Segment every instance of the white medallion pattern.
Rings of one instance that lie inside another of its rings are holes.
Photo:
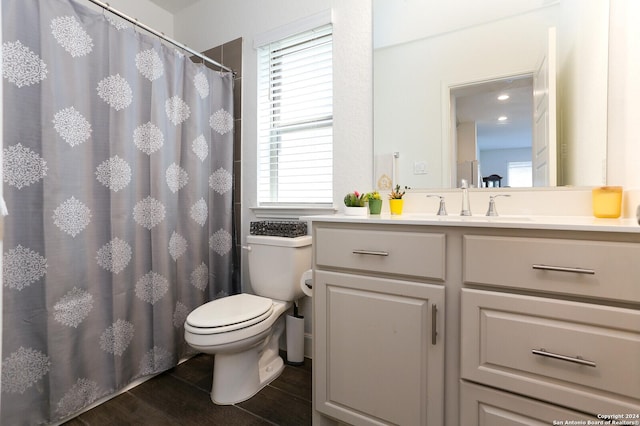
[[[170,121],[176,126],[181,123],[188,119],[191,113],[189,106],[184,102],[184,100],[177,96],[174,96],[165,101],[165,111]]]
[[[135,286],[135,292],[137,297],[141,300],[153,305],[165,295],[169,287],[169,281],[163,276],[153,271],[150,271],[138,280]]]
[[[218,168],[209,178],[209,185],[216,193],[223,194],[231,190],[233,178],[231,173],[226,170],[222,168]]]
[[[197,202],[192,205],[190,211],[191,218],[202,227],[204,226],[208,217],[208,208],[207,204],[204,199],[205,198],[201,198]]]
[[[99,339],[99,347],[105,352],[120,356],[124,353],[133,338],[135,329],[133,324],[122,319],[119,319],[115,322],[102,333]]]
[[[203,262],[193,270],[190,276],[190,283],[196,288],[201,291],[205,290],[208,284],[209,278],[209,270],[206,264]]]
[[[43,60],[18,40],[14,42],[5,42],[2,46],[2,71],[3,77],[20,88],[24,86],[29,86],[38,83],[46,78],[48,73],[47,66]]]
[[[189,308],[184,304],[178,301],[176,304],[173,315],[173,327],[178,328],[183,327],[185,321],[187,317],[190,312]]]
[[[55,225],[63,231],[75,238],[90,222],[92,216],[89,208],[83,203],[72,196],[64,202],[59,205],[54,211],[53,220]]]
[[[223,135],[233,130],[233,116],[227,111],[223,109],[220,109],[213,114],[210,118],[209,123],[211,128],[221,135]]]
[[[93,47],[93,40],[74,16],[63,16],[52,19],[50,25],[52,34],[58,43],[73,57],[85,56],[91,52]]]
[[[116,155],[101,163],[96,169],[96,179],[111,190],[117,192],[127,186],[131,182],[132,172],[131,168],[127,162]]]
[[[208,155],[208,145],[204,135],[200,134],[197,138],[192,141],[192,150],[203,163]]]
[[[104,245],[97,251],[96,260],[98,264],[105,269],[117,274],[123,270],[130,263],[132,256],[132,250],[130,245],[125,241],[116,237],[108,243]]]
[[[164,73],[164,68],[162,60],[158,54],[154,49],[149,49],[138,53],[135,59],[136,66],[139,72],[146,78],[151,81],[153,81],[161,77]]]
[[[228,296],[229,295],[226,291],[222,290],[216,294],[213,300],[223,298]]]
[[[54,128],[61,138],[72,147],[81,144],[91,137],[92,130],[91,125],[82,114],[73,107],[69,107],[61,110],[56,113],[53,120]]]
[[[200,71],[194,77],[193,82],[196,89],[200,97],[200,98],[204,99],[209,96],[210,86],[207,78],[204,73]]]
[[[123,19],[117,18],[113,15],[109,14],[106,14],[106,18],[110,25],[114,27],[115,29],[119,31],[123,29],[129,28],[131,26]]]
[[[38,253],[28,248],[19,245],[5,253],[3,257],[3,281],[5,286],[19,291],[42,278],[46,274],[48,265],[47,260]]]
[[[232,245],[232,238],[231,234],[227,231],[223,229],[220,229],[210,236],[209,241],[209,245],[211,249],[221,256],[223,256],[230,252]]]
[[[135,221],[140,225],[150,230],[165,219],[165,207],[161,202],[149,196],[140,201],[134,206],[133,215]]]
[[[183,236],[174,231],[170,238],[169,245],[168,249],[171,256],[175,262],[180,257],[186,252],[188,246],[187,241]]]
[[[100,98],[117,111],[119,111],[127,107],[132,103],[133,95],[132,88],[126,80],[118,74],[109,76],[100,81],[96,89]]]
[[[148,122],[137,127],[134,131],[133,138],[135,146],[143,152],[150,155],[160,149],[164,143],[164,136],[159,127],[150,122]]]
[[[75,287],[62,297],[59,301],[55,303],[53,310],[54,319],[64,325],[76,328],[89,314],[93,307],[93,296],[87,291]]]
[[[170,190],[175,193],[182,188],[188,183],[189,177],[186,171],[176,163],[172,163],[166,170],[166,182]]]
[[[19,143],[8,147],[3,150],[3,167],[4,181],[10,185],[20,189],[37,182],[45,176],[48,170],[45,159],[29,148]]]
[[[58,402],[56,407],[56,412],[59,418],[64,418],[80,411],[102,397],[107,395],[110,391],[104,390],[95,382],[86,378],[79,378],[76,382],[65,394]]]
[[[43,378],[50,370],[51,363],[47,355],[39,351],[32,348],[25,348],[21,346],[17,351],[12,353],[7,359],[3,360],[2,365],[1,384],[2,392],[9,393],[23,393],[30,387]]]
[[[175,364],[173,355],[165,349],[157,346],[155,346],[144,355],[139,364],[139,371],[138,376],[145,376],[165,371],[174,366]]]

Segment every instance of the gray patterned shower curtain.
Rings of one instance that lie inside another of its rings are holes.
[[[190,311],[206,301],[232,293],[232,190],[233,138],[232,75],[211,70],[193,62],[182,53],[106,11],[102,13],[70,0],[2,0],[3,31],[2,58],[4,120],[2,161],[5,199],[9,210],[4,229],[1,418],[2,425],[32,425],[61,421],[140,378],[169,369],[191,352],[183,337],[183,322]]]

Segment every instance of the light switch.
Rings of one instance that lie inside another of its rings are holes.
[[[414,174],[418,175],[421,174],[427,174],[427,165],[425,161],[418,161],[414,162]]]

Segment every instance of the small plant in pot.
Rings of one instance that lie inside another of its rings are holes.
[[[345,215],[366,216],[367,210],[365,205],[367,200],[366,194],[356,191],[347,194],[344,198],[345,210]]]
[[[369,209],[369,213],[373,215],[379,215],[381,211],[382,205],[382,200],[381,196],[378,191],[372,191],[374,192],[367,193],[366,196],[368,200]]]
[[[403,206],[403,196],[405,195],[406,191],[400,189],[400,185],[396,185],[394,189],[390,193],[389,195],[390,211],[392,215],[398,215],[402,214]]]

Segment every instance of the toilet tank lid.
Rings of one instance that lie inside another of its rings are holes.
[[[308,246],[312,244],[312,236],[308,235],[297,237],[292,238],[286,237],[270,236],[254,235],[247,235],[247,243],[259,245],[259,244],[286,247],[299,247]]]

